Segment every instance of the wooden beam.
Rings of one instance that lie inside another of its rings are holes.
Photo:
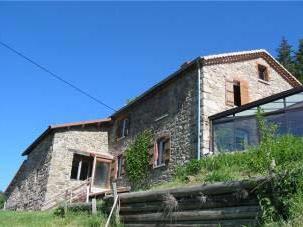
[[[91,189],[93,187],[94,183],[95,175],[96,165],[96,161],[97,159],[95,155],[93,163],[92,175],[91,182]]]

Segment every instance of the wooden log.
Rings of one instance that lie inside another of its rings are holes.
[[[255,195],[249,195],[245,198],[240,197],[236,194],[223,194],[225,195],[204,196],[198,195],[190,197],[185,197],[177,199],[178,205],[178,211],[193,209],[203,209],[214,208],[238,206],[253,205],[258,205],[258,201]],[[132,212],[155,212],[164,210],[166,208],[164,202],[165,198],[161,201],[154,201],[135,203],[121,203],[121,213]],[[108,202],[108,211],[111,207],[111,203]]]
[[[241,219],[237,220],[226,220],[206,221],[194,221],[191,223],[184,222],[176,223],[152,223],[154,224],[148,223],[133,223],[125,224],[122,226],[129,227],[198,227],[196,226],[203,227],[216,227],[220,226],[229,227],[235,227],[252,226],[256,226],[257,224],[256,220],[252,219]]]
[[[267,178],[259,178],[252,181],[240,181],[222,182],[211,184],[193,185],[195,186],[182,187],[171,189],[159,190],[140,192],[125,193],[120,195],[120,199],[121,203],[132,202],[144,202],[158,200],[162,200],[163,196],[167,194],[171,194],[177,198],[183,197],[187,197],[201,194],[208,195],[216,195],[232,193],[237,192],[242,189],[251,190],[257,185],[265,180]],[[110,200],[110,197],[105,197],[104,200]]]
[[[220,209],[206,210],[198,211],[194,210],[178,212],[172,212],[169,216],[162,213],[153,213],[133,215],[125,215],[121,216],[122,221],[125,223],[133,222],[138,223],[144,222],[145,223],[149,222],[153,223],[160,222],[183,221],[206,220],[210,220],[233,219],[252,219],[256,217],[260,209],[258,206],[246,206],[244,207],[235,207]]]
[[[178,201],[178,205],[177,209],[178,211],[191,210],[200,210],[214,208],[234,207],[239,206],[258,206],[258,201],[255,199],[243,200],[239,201],[235,200],[214,201],[212,200],[200,201],[196,199],[190,199],[188,200],[184,200]],[[125,204],[120,207],[120,213],[123,214],[136,213],[159,212],[167,210],[166,206],[163,202],[159,201],[154,201],[156,202],[142,203],[135,203]]]

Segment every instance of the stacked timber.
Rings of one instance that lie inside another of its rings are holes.
[[[251,181],[237,181],[220,183],[197,185],[192,186],[161,190],[138,192],[127,193],[119,195],[120,201],[120,216],[121,220],[125,226],[144,226],[148,227],[155,226],[256,226],[260,210],[259,204],[255,192],[256,186],[264,182],[264,178]],[[113,201],[112,197],[104,197],[109,208]]]

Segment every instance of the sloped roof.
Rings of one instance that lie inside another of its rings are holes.
[[[28,155],[46,136],[50,134],[53,130],[58,129],[68,128],[82,126],[95,125],[99,126],[106,123],[110,123],[111,122],[111,118],[105,118],[103,119],[99,119],[86,121],[74,122],[62,124],[54,125],[50,125],[34,142],[26,148],[26,149],[22,154],[22,156]]]
[[[178,70],[146,91],[128,104],[117,111],[111,116],[114,117],[125,110],[139,102],[143,100],[151,94],[155,92],[164,87],[177,78],[183,72],[187,71],[195,65],[199,63],[202,67],[211,65],[220,64],[225,64],[229,63],[245,61],[259,58],[263,58],[272,67],[290,84],[294,87],[301,86],[301,83],[286,69],[270,54],[264,49],[256,49],[258,50],[253,50],[234,52],[224,53],[213,55],[200,56],[191,61],[189,61],[182,65],[179,70]]]

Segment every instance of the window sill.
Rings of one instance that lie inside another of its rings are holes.
[[[154,166],[153,169],[158,169],[159,168],[166,167],[166,164],[165,163],[157,166]]]
[[[267,81],[260,79],[258,79],[258,81],[264,84],[269,85],[271,84]]]
[[[159,117],[154,120],[156,122],[161,120],[169,116],[168,114],[165,114]]]
[[[117,138],[116,141],[120,141],[124,139],[126,136],[122,136],[124,137]]]

